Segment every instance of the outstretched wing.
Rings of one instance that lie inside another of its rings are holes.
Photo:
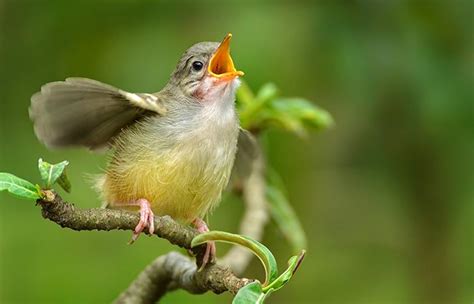
[[[136,121],[142,117],[153,113],[163,115],[166,111],[156,96],[151,94],[140,94],[130,93],[97,81],[85,78],[69,78],[64,81],[52,82],[42,86],[41,91],[33,95],[31,99],[31,106],[29,110],[30,117],[34,124],[34,129],[37,136],[46,146],[54,148],[73,146],[83,146],[93,149],[102,148],[126,126]]]

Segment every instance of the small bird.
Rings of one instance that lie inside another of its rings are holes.
[[[141,232],[147,227],[150,234],[154,233],[154,215],[167,215],[184,224],[192,224],[201,232],[210,231],[203,219],[221,201],[221,194],[229,180],[237,149],[238,138],[247,136],[244,130],[240,129],[235,107],[235,94],[239,84],[239,79],[244,73],[235,69],[230,53],[230,41],[232,36],[229,32],[221,43],[203,42],[193,45],[183,54],[165,87],[155,94],[131,93],[97,81],[85,78],[68,78],[64,81],[47,83],[31,98],[30,117],[34,124],[35,135],[49,148],[58,148],[73,146],[84,146],[93,150],[111,148],[111,158],[103,175],[98,178],[97,186],[107,207],[139,211],[140,219],[134,231],[131,242],[135,241]],[[209,242],[203,260],[203,265],[215,257],[215,245]]]

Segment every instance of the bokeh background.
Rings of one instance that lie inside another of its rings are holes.
[[[27,112],[30,97],[44,83],[72,76],[90,77],[131,91],[154,92],[163,86],[182,52],[195,42],[206,40],[219,41],[228,31],[234,34],[232,49],[236,66],[246,72],[245,79],[254,90],[270,80],[279,86],[283,95],[305,97],[331,112],[337,122],[334,127],[303,140],[281,132],[269,132],[266,136],[268,162],[282,175],[295,209],[309,237],[308,256],[290,284],[270,297],[269,303],[471,303],[474,299],[474,85],[473,1],[258,1],[48,1],[0,0],[0,171],[8,171],[33,181],[39,181],[36,164],[39,157],[55,162],[67,159],[74,192],[64,197],[82,207],[95,207],[100,203],[83,174],[99,172],[105,165],[105,156],[78,149],[50,152],[35,139]],[[106,303],[115,298],[145,265],[158,255],[173,249],[166,241],[143,237],[133,246],[127,246],[129,232],[72,232],[43,219],[34,204],[0,193],[0,303]],[[242,206],[237,200],[223,202],[211,218],[213,229],[236,231]],[[162,303],[230,303],[230,295],[189,295],[184,292],[173,292]],[[292,253],[272,222],[264,239],[282,266]],[[245,275],[260,278],[263,272],[255,260]]]

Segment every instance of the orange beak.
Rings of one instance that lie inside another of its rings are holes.
[[[236,70],[234,66],[233,61],[230,55],[230,41],[232,36],[229,32],[223,40],[211,58],[209,62],[208,71],[210,75],[218,79],[223,80],[229,80],[244,75],[244,72]]]

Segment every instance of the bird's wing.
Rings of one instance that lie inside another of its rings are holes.
[[[240,128],[239,137],[238,135],[237,151],[231,175],[231,180],[240,179],[246,179],[250,174],[255,160],[258,156],[260,152],[256,139],[250,132],[244,129]]]
[[[125,127],[149,113],[163,115],[166,110],[155,95],[130,93],[100,82],[85,78],[69,78],[64,81],[53,82],[43,85],[40,92],[33,95],[31,99],[31,106],[29,110],[30,117],[34,124],[34,129],[37,136],[46,146],[54,148],[73,146],[84,146],[94,150],[107,146],[107,143]]]

